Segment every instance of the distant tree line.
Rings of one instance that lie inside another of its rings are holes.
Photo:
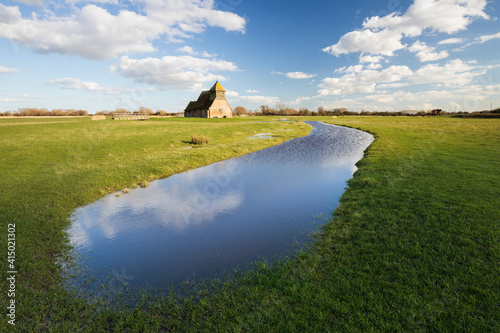
[[[312,111],[306,108],[302,108],[296,110],[278,102],[275,108],[270,107],[267,105],[261,105],[260,108],[253,111],[240,106],[235,107],[232,114],[242,116],[250,115],[275,116],[345,116],[349,115],[364,116],[431,116],[431,110],[404,110],[395,112],[393,111],[367,111],[363,110],[360,112],[350,111],[346,108],[335,108],[328,110],[323,107],[318,107],[316,111]],[[84,110],[66,109],[54,109],[50,111],[44,108],[21,108],[16,111],[12,111],[0,112],[0,117],[5,116],[88,116],[88,112]],[[159,116],[175,116],[179,113],[160,110],[154,111],[145,107],[141,107],[135,111],[130,111],[124,108],[118,108],[113,111],[100,111],[95,114],[100,115],[110,116],[116,113],[123,113],[136,114],[138,113]],[[443,114],[463,118],[500,118],[500,108],[490,110],[467,112],[462,111],[456,112],[443,112]]]
[[[8,111],[1,113],[0,112],[0,116],[17,116],[21,117],[26,116],[82,116],[88,116],[88,112],[84,110],[64,109],[54,109],[50,111],[48,109],[40,108],[21,108],[14,112]]]
[[[64,109],[56,109],[50,110],[43,108],[21,108],[16,111],[12,111],[0,112],[0,117],[7,116],[25,117],[28,116],[32,117],[35,116],[88,116],[89,114],[86,110]],[[118,108],[113,111],[100,111],[95,114],[100,115],[111,115],[115,113],[143,114],[145,113],[150,115],[163,116],[174,116],[178,113],[169,113],[164,110],[158,110],[155,112],[148,108],[144,107],[140,107],[137,111],[129,111],[123,108]]]
[[[459,112],[454,115],[454,116],[464,118],[500,118],[500,108],[495,108],[497,109],[491,110],[477,111],[469,113],[467,112]]]
[[[272,108],[267,105],[263,105],[257,110],[251,114],[267,116],[338,116],[357,115],[355,116],[364,115],[389,116],[417,116],[430,115],[430,111],[415,110],[413,111],[408,110],[396,112],[382,111],[372,111],[372,112],[363,110],[360,112],[350,111],[344,107],[334,108],[329,110],[323,107],[318,107],[316,111],[309,110],[308,108],[301,108],[297,110],[290,108],[283,104],[278,103],[276,108]]]
[[[323,107],[319,107],[314,112],[304,107],[297,110],[288,107],[282,103],[278,103],[275,108],[270,107],[267,105],[261,105],[260,108],[254,111],[239,107],[235,108],[233,113],[236,115],[241,114],[239,111],[243,109],[245,114],[251,115],[274,116],[345,116],[349,115],[362,116],[427,116],[432,116],[432,110],[413,110],[391,111],[369,111],[363,110],[359,112],[354,111],[350,111],[346,108],[334,108],[329,110]],[[460,117],[472,117],[493,118],[500,117],[500,108],[491,111],[459,112],[444,112],[441,114],[446,115]]]

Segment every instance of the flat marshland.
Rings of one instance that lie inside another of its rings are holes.
[[[267,147],[308,133],[311,127],[301,122],[253,123],[272,117],[244,119],[200,119],[168,118],[145,121],[92,121],[88,118],[56,119],[0,119],[0,167],[2,171],[0,201],[1,239],[7,239],[7,223],[16,223],[16,263],[18,272],[16,290],[16,328],[22,331],[107,331],[298,331],[445,331],[496,332],[500,328],[500,119],[462,119],[443,117],[416,118],[404,117],[311,117],[298,120],[318,120],[370,131],[377,139],[368,149],[330,222],[315,236],[316,241],[292,260],[271,265],[261,262],[252,270],[208,293],[202,291],[181,301],[170,296],[151,302],[146,298],[134,309],[112,309],[101,306],[98,300],[90,302],[74,298],[63,288],[59,262],[68,251],[68,241],[64,231],[73,210],[110,193],[203,165]],[[193,146],[191,140],[193,135],[209,137],[209,144]],[[247,140],[258,133],[273,133],[273,139]],[[4,316],[0,329],[11,328]],[[2,280],[2,290],[7,290],[7,282]]]

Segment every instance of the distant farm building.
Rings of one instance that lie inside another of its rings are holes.
[[[434,109],[431,111],[431,115],[442,115],[443,113],[442,109]]]
[[[204,91],[199,96],[197,101],[191,101],[184,111],[184,117],[220,118],[232,118],[232,110],[225,97],[225,90],[217,80],[210,90]]]

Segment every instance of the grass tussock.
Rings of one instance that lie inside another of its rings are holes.
[[[196,135],[192,135],[191,138],[191,143],[197,145],[204,145],[209,143],[210,139],[206,136],[204,135],[200,136]]]

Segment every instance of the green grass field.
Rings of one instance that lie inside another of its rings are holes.
[[[108,193],[206,164],[260,149],[307,133],[311,127],[299,122],[250,123],[257,118],[212,120],[172,118],[135,122],[105,120],[93,122],[87,119],[0,119],[0,169],[2,173],[0,200],[1,239],[4,253],[8,222],[16,224],[16,330],[21,331],[136,331],[141,332],[170,331],[269,331],[274,332],[381,331],[494,332],[500,329],[500,119],[479,119],[384,117],[310,118],[362,129],[373,133],[377,139],[368,150],[331,221],[323,229],[311,247],[291,261],[270,265],[259,262],[253,271],[225,284],[210,295],[203,292],[180,303],[171,298],[142,303],[132,310],[114,310],[72,298],[61,286],[60,269],[57,262],[69,248],[63,231],[73,209],[91,202]],[[210,139],[209,144],[190,149],[192,135],[205,135]],[[263,132],[276,134],[272,140],[246,140],[249,136]],[[2,278],[2,307],[6,313],[6,280]],[[3,314],[0,329],[13,329]],[[7,271],[7,257],[5,253],[2,270]]]

